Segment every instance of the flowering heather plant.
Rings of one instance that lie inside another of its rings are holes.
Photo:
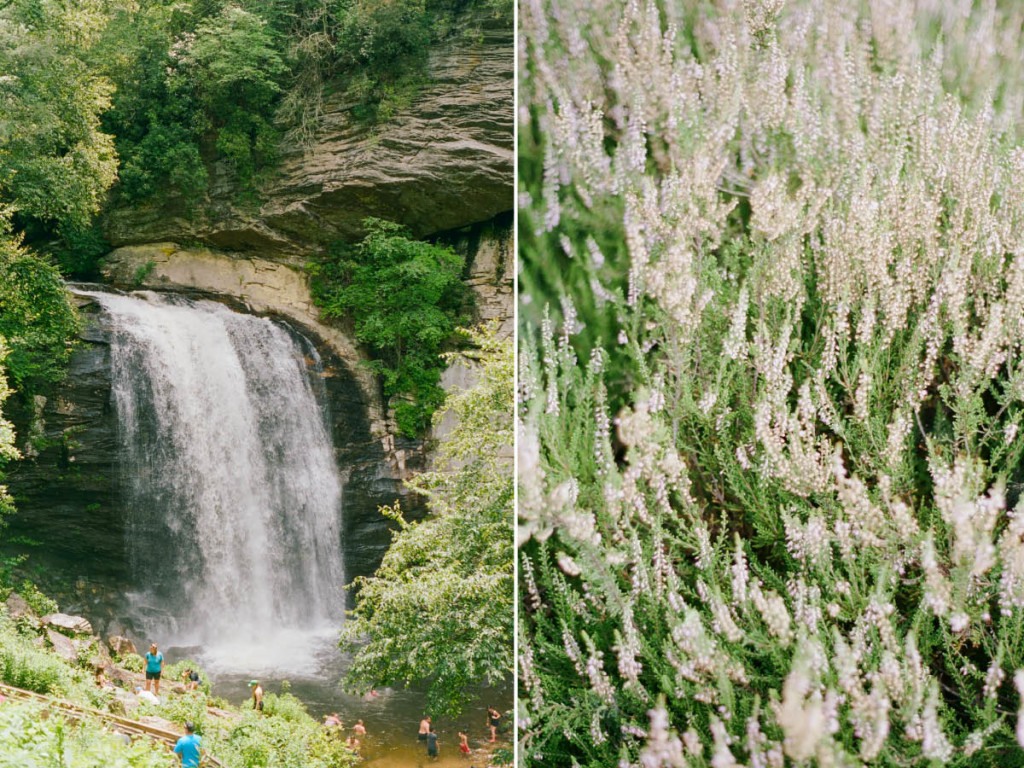
[[[1018,766],[1024,763],[1024,501],[1024,439],[1024,148],[1018,146],[1024,90],[1024,8],[1012,4],[895,0],[828,2],[527,0],[521,5],[521,298],[524,322],[519,389],[520,740],[523,765],[586,766]]]

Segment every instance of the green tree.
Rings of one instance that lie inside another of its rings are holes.
[[[110,110],[103,115],[103,125],[115,138],[121,162],[119,192],[126,200],[162,199],[173,191],[191,199],[205,191],[209,178],[200,153],[200,142],[208,124],[202,113],[195,90],[185,78],[174,78],[170,52],[176,38],[194,27],[194,16],[184,4],[150,0],[135,10],[124,9],[114,15],[97,53],[98,64],[117,87]]]
[[[272,118],[281,89],[279,82],[288,69],[277,47],[274,31],[258,14],[230,4],[217,15],[201,21],[194,34],[183,34],[171,48],[170,87],[176,92],[184,90],[193,94],[202,112],[206,128],[216,132],[216,149],[231,162],[242,179],[248,183],[258,169],[272,160],[280,134],[274,126]]]
[[[397,224],[376,219],[366,219],[367,236],[355,247],[343,247],[332,257],[311,266],[314,296],[328,317],[353,319],[357,339],[369,347],[375,358],[372,368],[383,376],[385,394],[400,399],[395,409],[399,429],[408,436],[420,435],[429,426],[431,415],[444,400],[439,378],[446,365],[440,353],[443,345],[452,335],[467,295],[461,277],[465,259],[450,248],[410,239],[408,230]]]
[[[62,232],[88,228],[118,170],[112,137],[100,130],[100,115],[110,105],[111,84],[92,70],[86,60],[106,21],[103,2],[92,0],[71,4],[54,0],[15,0],[0,7],[0,180],[4,200],[12,203],[21,222],[35,222]]]
[[[431,516],[419,523],[406,523],[397,505],[381,511],[399,523],[390,547],[374,577],[357,579],[357,606],[345,628],[342,644],[356,655],[346,683],[359,692],[377,685],[426,684],[430,712],[456,716],[468,702],[467,687],[506,680],[512,671],[513,599],[513,559],[511,529],[513,502],[512,458],[513,358],[512,339],[499,337],[494,326],[469,333],[474,350],[450,355],[473,365],[479,380],[471,389],[449,395],[444,407],[433,416],[436,425],[450,413],[457,423],[439,448],[437,470],[414,477],[407,486],[427,496]]]
[[[7,341],[6,367],[16,387],[32,387],[58,380],[63,374],[78,327],[78,316],[68,300],[67,292],[58,270],[20,245],[15,237],[5,231],[6,224],[0,219],[0,337]]]

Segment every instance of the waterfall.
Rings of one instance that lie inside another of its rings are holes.
[[[149,640],[169,645],[197,646],[229,667],[252,669],[297,664],[302,639],[333,632],[342,620],[344,605],[340,533],[342,490],[324,412],[307,367],[320,363],[311,344],[282,324],[233,311],[216,302],[145,292],[127,295],[83,291],[100,303],[110,320],[113,394],[121,438],[123,484],[128,502],[127,548],[136,585],[134,609]]]

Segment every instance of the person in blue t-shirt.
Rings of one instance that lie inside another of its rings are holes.
[[[180,757],[183,768],[199,768],[200,764],[202,749],[201,748],[201,737],[194,733],[194,725],[190,722],[185,723],[186,735],[178,739],[173,751]]]
[[[159,695],[160,680],[162,672],[163,654],[159,652],[157,644],[152,643],[145,657],[146,661],[146,670],[145,674],[146,678],[145,690],[149,691],[151,680],[154,684],[154,691],[155,695]]]

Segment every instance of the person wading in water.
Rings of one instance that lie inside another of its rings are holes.
[[[427,742],[427,736],[431,729],[431,717],[426,716],[420,721],[418,736],[418,741],[423,742]]]
[[[490,743],[494,743],[496,740],[497,728],[499,727],[500,719],[500,712],[492,707],[488,707],[488,722],[491,733]]]

